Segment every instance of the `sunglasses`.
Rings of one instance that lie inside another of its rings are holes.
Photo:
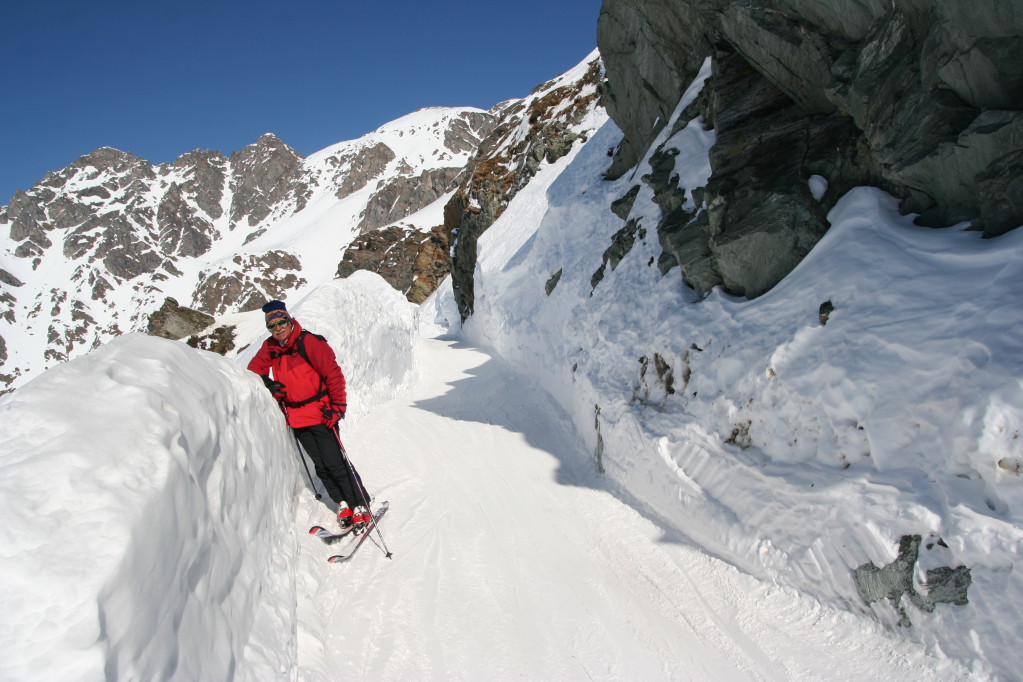
[[[277,330],[277,329],[285,327],[291,324],[291,319],[283,319],[266,325],[267,330],[272,332]]]

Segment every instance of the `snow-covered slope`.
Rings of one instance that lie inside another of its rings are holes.
[[[946,682],[986,679],[959,662],[934,655],[863,617],[826,606],[812,598],[754,578],[688,544],[664,538],[663,530],[608,492],[608,478],[599,475],[567,415],[537,384],[494,356],[457,339],[425,339],[421,348],[421,379],[409,394],[376,408],[345,441],[373,490],[393,503],[380,530],[393,558],[367,542],[351,564],[337,570],[323,560],[333,551],[312,538],[299,546],[299,680],[325,680],[557,680],[561,682],[694,680],[819,682],[923,680]],[[326,513],[306,494],[297,517],[309,524],[321,522]]]

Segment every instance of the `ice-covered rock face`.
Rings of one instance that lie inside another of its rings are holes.
[[[754,5],[731,1],[605,0],[598,26],[598,41],[608,76],[603,86],[605,107],[625,134],[608,175],[619,178],[636,164],[666,123],[706,57],[713,56],[713,71],[702,98],[688,114],[715,131],[718,141],[711,153],[713,171],[704,199],[708,210],[698,223],[682,215],[661,227],[669,267],[680,265],[687,280],[701,292],[721,283],[736,293],[753,297],[765,292],[789,272],[828,227],[824,216],[838,198],[855,185],[875,185],[903,198],[903,212],[920,214],[922,224],[944,226],[969,221],[993,237],[1023,224],[1023,162],[1020,152],[1023,127],[1023,15],[1012,0],[986,0],[966,6],[953,0],[889,2],[778,0]],[[828,190],[819,198],[810,192],[806,181],[815,174],[828,180]]]

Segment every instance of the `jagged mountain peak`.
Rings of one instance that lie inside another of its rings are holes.
[[[122,164],[148,163],[145,159],[124,151],[108,146],[103,146],[88,154],[82,156],[70,165],[71,167],[78,168],[85,167],[90,165],[98,167],[118,167]]]
[[[234,162],[239,159],[247,159],[260,156],[275,156],[279,155],[301,160],[303,156],[282,141],[274,133],[264,133],[254,142],[231,154],[229,158]]]
[[[136,177],[140,175],[153,175],[154,165],[145,159],[111,147],[101,147],[91,153],[81,156],[63,170],[47,173],[44,177],[28,194],[40,187],[59,189],[65,188],[74,191],[79,191],[88,185],[100,185],[111,181],[115,176],[124,177]]]

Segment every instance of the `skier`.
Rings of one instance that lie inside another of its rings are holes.
[[[364,527],[371,519],[368,509],[370,497],[343,450],[337,429],[339,420],[344,418],[347,406],[346,381],[332,349],[325,338],[303,329],[298,321],[289,315],[283,301],[273,300],[262,306],[267,329],[271,333],[248,365],[248,369],[259,375],[281,406],[289,426],[314,464],[315,471],[337,508],[337,520],[343,529]]]

